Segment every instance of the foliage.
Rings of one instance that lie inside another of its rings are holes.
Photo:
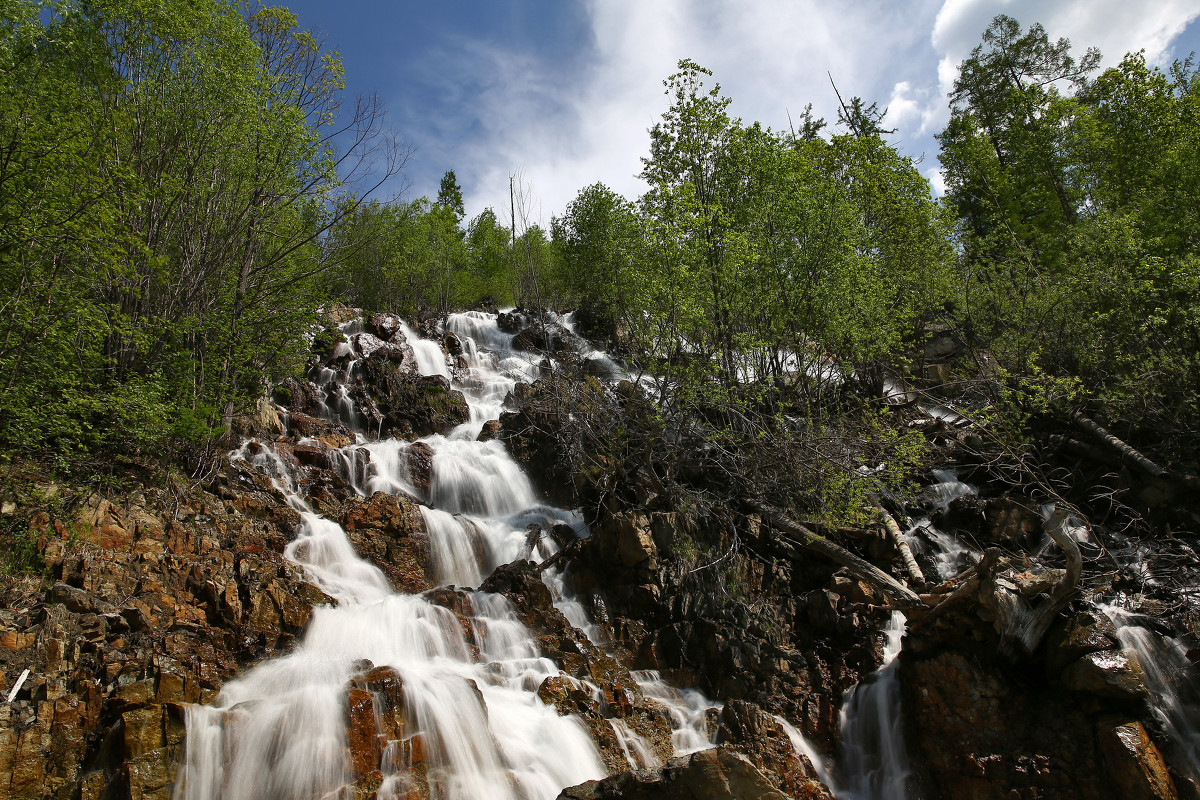
[[[219,430],[273,378],[293,369],[302,353],[293,331],[308,324],[322,299],[318,278],[328,265],[318,237],[360,201],[346,192],[349,166],[377,125],[378,108],[368,102],[341,113],[342,65],[282,8],[249,9],[225,0],[147,4],[125,0],[37,2],[18,0],[5,4],[0,22],[7,35],[0,56],[0,134],[5,150],[0,170],[0,288],[4,313],[0,327],[0,447],[57,451],[64,458],[113,449],[152,452],[176,437],[190,438]],[[331,137],[345,124],[361,133],[357,143],[338,153]]]
[[[1200,89],[1191,62],[1179,62],[1166,72],[1148,67],[1142,54],[1127,55],[1120,65],[1089,81],[1100,56],[1093,48],[1076,62],[1065,39],[1053,43],[1039,24],[1022,33],[1016,20],[999,15],[961,69],[952,98],[952,119],[940,137],[950,205],[959,217],[960,303],[978,352],[996,361],[1016,397],[1056,397],[1048,411],[1061,414],[1082,402],[1128,426],[1161,431],[1200,423],[1200,371],[1195,350],[1200,336],[1195,247],[1200,233],[1194,197],[1200,182]]]
[[[707,70],[685,60],[666,84],[674,103],[651,133],[651,152],[642,175],[652,185],[640,203],[643,247],[633,257],[630,312],[624,321],[655,373],[663,376],[664,399],[688,405],[701,400],[726,402],[747,396],[740,388],[748,382],[767,382],[814,400],[842,377],[878,387],[884,365],[901,366],[926,321],[946,298],[950,260],[945,223],[915,166],[873,133],[824,140],[814,135],[785,136],[730,118],[718,87],[703,90]],[[805,129],[820,130],[808,120]]]

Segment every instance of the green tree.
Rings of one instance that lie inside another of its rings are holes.
[[[588,329],[612,337],[615,333],[619,320],[630,312],[629,301],[632,276],[631,259],[639,232],[635,206],[602,183],[583,188],[560,217],[553,218],[551,225],[558,279],[571,303],[579,306],[581,318]]]
[[[454,170],[450,170],[443,174],[440,184],[436,204],[450,210],[454,213],[456,221],[460,223],[465,213],[462,190],[457,181]]]

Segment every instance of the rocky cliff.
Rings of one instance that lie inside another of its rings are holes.
[[[478,619],[470,592],[436,585],[430,535],[420,504],[430,493],[433,452],[420,440],[405,449],[408,489],[372,490],[369,452],[348,448],[357,430],[414,441],[468,420],[468,403],[447,377],[417,375],[417,356],[396,319],[382,314],[349,331],[333,328],[316,338],[310,374],[285,381],[239,428],[250,439],[195,480],[174,472],[154,483],[100,492],[10,470],[3,511],[5,524],[35,546],[44,573],[5,579],[0,617],[0,666],[11,701],[0,707],[0,798],[168,798],[176,788],[189,704],[211,702],[226,681],[298,643],[316,605],[333,603],[283,554],[302,524],[281,480],[314,511],[342,526],[359,555],[379,567],[393,587],[451,611],[469,641]],[[822,772],[845,747],[841,716],[848,693],[885,663],[883,628],[897,604],[854,572],[791,542],[753,510],[706,505],[666,490],[649,470],[631,474],[621,496],[605,495],[589,475],[567,475],[557,432],[571,408],[542,401],[542,389],[517,383],[502,421],[482,428],[524,463],[547,500],[586,507],[591,536],[530,528],[529,539],[556,538],[562,548],[550,564],[519,560],[496,569],[480,589],[505,596],[560,674],[532,687],[545,705],[578,718],[597,744],[611,778],[564,791],[564,797],[825,797],[848,776]],[[1014,652],[991,599],[1008,591],[1047,601],[1050,584],[1021,583],[1019,558],[995,556],[983,578],[950,580],[913,606],[899,665],[904,727],[919,792],[929,798],[1052,797],[1196,797],[1184,745],[1171,736],[1138,658],[1108,618],[1075,594],[1032,652]],[[364,662],[344,688],[345,733],[352,772],[346,796],[375,797],[382,784],[391,743],[404,742],[404,797],[436,796],[402,677],[392,668]],[[1000,494],[934,505],[939,525],[987,544],[1038,537],[1042,523],[1024,501]],[[717,701],[702,727],[718,749],[673,760],[671,709],[643,688],[648,670]],[[569,330],[526,327],[515,315],[504,321],[527,349],[547,349],[579,374],[577,395],[634,393],[631,385],[611,391],[587,376],[600,370],[571,356]],[[882,524],[826,532],[843,547],[899,579],[912,581],[896,543]],[[595,627],[591,640],[569,622],[541,578],[546,569],[557,569]],[[438,333],[448,375],[466,375],[462,341]],[[951,461],[964,432],[920,422]],[[940,583],[935,553],[918,552],[923,582]],[[629,730],[650,750],[645,765],[629,752]],[[795,730],[816,746],[810,754],[796,748]]]

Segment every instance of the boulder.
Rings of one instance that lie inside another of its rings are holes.
[[[429,497],[433,463],[433,450],[428,444],[422,441],[416,441],[407,450],[407,466],[410,482],[422,497]]]
[[[442,376],[423,376],[410,374],[384,358],[373,357],[362,360],[356,369],[356,382],[350,393],[367,420],[372,433],[381,436],[393,436],[410,440],[435,433],[444,432],[470,419],[469,407],[462,393],[451,389],[449,382]]]
[[[368,330],[383,341],[391,341],[396,333],[400,331],[402,320],[398,315],[388,312],[374,314],[369,317],[366,324]]]
[[[592,781],[564,789],[557,800],[606,800],[611,797],[626,800],[787,800],[787,796],[776,787],[745,758],[727,748],[717,747],[670,760],[660,768],[627,771],[598,781]]]
[[[1160,752],[1148,735],[1144,727],[1138,720],[1098,725],[1098,737],[1108,771],[1121,797],[1127,800],[1177,800],[1176,788]]]
[[[1051,628],[1046,637],[1046,658],[1048,674],[1055,675],[1068,665],[1083,656],[1093,652],[1116,649],[1120,646],[1115,627],[1106,615],[1094,609],[1091,609],[1060,620]]]
[[[409,592],[418,593],[428,589],[433,585],[428,534],[418,504],[410,498],[378,492],[367,498],[351,498],[343,506],[340,521],[359,555],[369,560],[382,570],[397,586]]]
[[[567,330],[557,323],[544,323],[528,327],[516,334],[512,343],[513,347],[519,350],[548,352],[553,353],[565,353],[574,352],[571,345],[572,335]]]
[[[1127,650],[1107,650],[1088,653],[1067,666],[1062,673],[1062,681],[1069,689],[1119,699],[1139,699],[1149,695],[1145,680],[1145,674],[1135,651]]]

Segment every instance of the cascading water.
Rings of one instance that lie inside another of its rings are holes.
[[[559,673],[503,596],[474,591],[468,596],[474,641],[469,641],[456,614],[419,596],[396,594],[378,568],[357,557],[341,526],[312,512],[295,488],[287,463],[266,444],[249,443],[232,456],[248,458],[268,474],[302,516],[301,531],[284,554],[338,605],[316,608],[302,644],[291,654],[259,665],[225,686],[213,706],[188,708],[186,759],[176,786],[176,800],[320,797],[338,793],[358,777],[348,755],[346,688],[366,668],[390,667],[400,676],[410,732],[383,745],[377,796],[383,800],[406,795],[414,753],[420,753],[433,798],[554,798],[562,788],[606,774],[598,749],[581,721],[543,704],[535,692],[545,678]],[[433,455],[428,498],[415,489],[408,467],[413,444],[397,441],[357,442],[335,451],[334,464],[358,493],[404,493],[422,500],[434,574],[439,583],[475,588],[497,566],[521,557],[544,560],[558,549],[550,537],[531,537],[530,531],[564,525],[585,536],[587,531],[578,513],[538,505],[529,481],[499,443],[474,441],[485,420],[496,418],[511,387],[539,375],[536,357],[514,351],[490,314],[452,314],[446,325],[462,342],[470,371],[455,380],[471,407],[471,420],[448,434],[422,439]],[[714,706],[697,693],[676,691],[651,672],[635,676],[646,694],[663,702],[675,721],[674,746],[682,753],[710,746],[707,717]],[[596,631],[579,604],[564,594],[561,575],[551,568],[543,573],[556,605],[594,641]],[[440,349],[404,328],[423,374],[451,375]],[[634,766],[655,764],[644,742],[632,730],[617,730]],[[324,396],[349,397],[334,375],[321,374]],[[354,423],[354,408],[325,405],[330,415]],[[374,345],[358,335],[360,349]]]
[[[841,770],[843,777],[837,796],[843,800],[909,800],[916,797],[912,773],[905,746],[900,709],[900,690],[897,661],[905,628],[905,617],[899,612],[895,612],[884,630],[887,637],[884,652],[884,666],[848,694],[843,705],[840,724],[842,744]]]
[[[1121,647],[1134,650],[1143,669],[1153,711],[1171,740],[1173,763],[1194,786],[1200,787],[1200,679],[1183,643],[1174,638],[1160,635],[1141,624],[1145,620],[1116,603],[1101,607],[1116,627]]]

